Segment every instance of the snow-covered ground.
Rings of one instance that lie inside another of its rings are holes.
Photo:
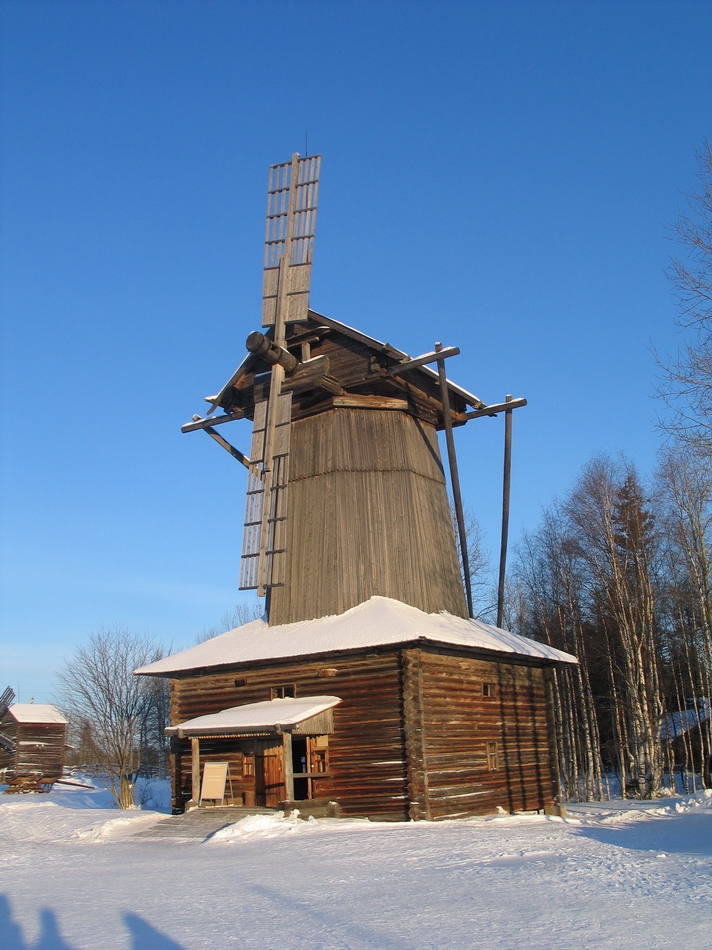
[[[106,792],[57,788],[50,795],[0,796],[0,949],[5,950],[232,950],[474,950],[571,950],[712,948],[712,794],[643,803],[614,802],[570,807],[567,820],[528,815],[436,823],[379,824],[366,821],[249,817],[204,842],[131,837],[164,816],[144,809],[123,813],[111,808]]]

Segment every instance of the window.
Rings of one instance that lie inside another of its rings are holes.
[[[270,699],[289,698],[294,698],[296,695],[296,687],[292,684],[283,684],[270,687]]]
[[[496,684],[486,682],[482,684],[482,694],[483,698],[493,699],[496,698]]]
[[[498,744],[494,741],[487,741],[487,766],[489,771],[495,771],[499,769],[498,752]]]

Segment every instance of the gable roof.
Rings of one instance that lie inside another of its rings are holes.
[[[276,732],[281,728],[295,726],[341,703],[340,697],[326,696],[280,698],[228,708],[217,713],[198,717],[165,729],[166,735],[195,736],[215,736],[233,733],[253,733]]]
[[[572,655],[479,621],[461,618],[445,612],[430,614],[390,598],[375,596],[339,615],[269,627],[263,619],[259,619],[169,657],[162,659],[136,670],[137,674],[168,676],[194,670],[230,666],[245,663],[282,659],[384,646],[393,646],[421,641],[534,659],[544,662],[578,663]]]
[[[50,723],[66,724],[67,720],[55,706],[50,704],[16,703],[9,707],[8,714],[14,718],[16,722],[21,723],[52,724]]]

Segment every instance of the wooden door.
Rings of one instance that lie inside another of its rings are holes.
[[[284,800],[286,796],[284,773],[284,760],[282,740],[278,739],[256,739],[255,758],[256,804],[271,808],[276,808],[280,801]]]

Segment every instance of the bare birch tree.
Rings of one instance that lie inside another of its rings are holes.
[[[601,457],[588,464],[566,504],[566,512],[589,573],[589,595],[598,620],[607,637],[612,691],[622,779],[622,792],[649,797],[656,795],[662,785],[663,767],[660,736],[663,715],[656,624],[653,564],[656,553],[656,537],[654,519],[635,469],[627,463],[616,465],[609,459]]]
[[[659,394],[672,411],[670,416],[661,421],[662,428],[672,434],[676,440],[704,448],[708,453],[712,451],[712,148],[706,140],[696,154],[698,166],[697,186],[688,197],[687,209],[680,214],[671,234],[681,252],[672,259],[669,275],[679,303],[677,323],[686,332],[687,338],[676,355],[668,359],[658,356],[658,363],[664,374],[658,389]]]
[[[700,772],[703,782],[709,781],[709,763],[712,756],[712,737],[709,716],[699,715],[712,694],[712,458],[697,446],[680,445],[664,449],[657,473],[658,499],[666,530],[669,619],[670,659],[675,690],[675,708],[686,712],[685,726],[697,719],[700,745],[700,761],[695,761],[688,734],[683,736],[687,751],[685,770],[691,777],[692,791],[696,786],[695,773]]]
[[[580,666],[554,670],[552,686],[555,711],[556,733],[562,788],[568,801],[601,799],[610,796],[601,759],[599,730],[591,679],[590,642],[586,639],[583,594],[583,566],[559,506],[555,506],[544,513],[542,525],[536,533],[525,536],[517,552],[515,579],[528,606],[520,632],[576,655]]]
[[[60,687],[60,703],[82,730],[109,781],[110,787],[120,807],[125,809],[133,806],[133,786],[140,769],[150,717],[156,708],[155,684],[149,678],[134,676],[134,669],[160,658],[164,652],[153,638],[117,627],[91,633],[86,645],[78,648],[73,657],[67,660],[58,676]]]

